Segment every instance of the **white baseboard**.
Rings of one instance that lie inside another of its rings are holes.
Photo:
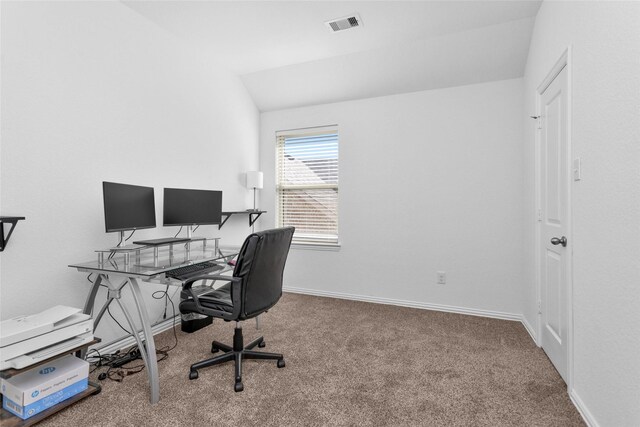
[[[285,286],[282,291],[293,293],[303,294],[366,302],[407,307],[470,315],[515,321],[522,321],[522,316],[517,314],[453,306],[412,301],[378,297],[367,296],[336,292],[315,290]]]
[[[592,413],[589,411],[584,403],[574,390],[570,390],[569,396],[574,405],[575,406],[587,425],[587,426],[592,427],[599,427],[598,423],[595,419]]]
[[[118,350],[123,350],[136,344],[136,341],[133,336],[129,336],[104,344],[101,343],[94,347],[96,349],[102,354],[111,354]],[[168,318],[156,324],[151,327],[153,336],[172,328],[175,320],[175,324],[178,328],[181,323],[181,316],[179,314],[173,318]],[[142,332],[140,333],[141,340],[143,338]]]
[[[537,339],[537,335],[536,331],[533,327],[528,321],[524,315],[522,316],[521,317],[521,321],[526,330],[529,334],[534,342],[539,347],[540,345]]]
[[[517,314],[452,306],[386,298],[325,291],[321,291],[285,286],[282,291],[287,292],[359,301],[431,310],[484,317],[495,318],[504,320],[519,321],[525,323],[522,316]],[[132,335],[109,343],[96,345],[98,346],[94,347],[102,353],[107,354],[133,346],[136,342]],[[169,329],[174,325],[174,318],[169,318],[152,326],[152,332],[154,336]],[[180,315],[175,317],[176,326],[180,324]],[[529,330],[527,324],[524,326]]]

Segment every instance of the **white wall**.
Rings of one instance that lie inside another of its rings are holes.
[[[525,285],[527,290],[524,315],[532,325],[537,324],[534,255],[534,174],[535,136],[534,124],[527,116],[535,113],[535,90],[567,47],[572,45],[572,135],[573,157],[581,157],[583,166],[583,180],[573,183],[573,243],[574,372],[572,396],[592,423],[604,426],[640,426],[640,278],[640,82],[640,2],[544,2],[536,19],[524,81],[525,103],[523,118],[525,125],[524,153],[525,189]]]
[[[208,63],[174,37],[118,2],[21,3],[2,2],[2,78],[1,215],[26,215],[26,220],[19,223],[6,250],[1,255],[1,319],[39,311],[58,303],[82,307],[89,285],[84,275],[66,266],[71,263],[95,259],[94,250],[115,245],[118,234],[105,234],[101,182],[105,180],[155,187],[158,229],[136,231],[136,239],[174,235],[178,228],[162,228],[162,187],[222,189],[224,209],[244,209],[251,206],[251,193],[244,187],[244,172],[258,167],[258,112],[239,79],[216,65]],[[214,226],[203,227],[197,234],[222,237],[226,243],[240,244],[249,230],[244,219],[231,219],[219,233]],[[109,319],[96,332],[106,343],[122,334]],[[150,300],[152,320],[159,318],[164,304]],[[144,286],[147,296],[157,287]],[[117,306],[112,312],[124,321]]]
[[[340,152],[340,239],[342,246],[339,251],[292,250],[286,269],[286,286],[316,291],[409,301],[419,304],[436,304],[511,314],[521,313],[522,253],[522,120],[522,79],[495,82],[265,113],[261,114],[260,165],[265,174],[265,189],[260,192],[260,206],[270,212],[259,221],[262,228],[275,225],[275,131],[331,124],[339,124]],[[436,285],[436,270],[447,271],[447,285]]]

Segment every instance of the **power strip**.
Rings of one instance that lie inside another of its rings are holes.
[[[132,352],[124,357],[117,360],[111,363],[111,367],[114,368],[118,368],[128,363],[141,358],[141,356],[139,350],[137,350]]]

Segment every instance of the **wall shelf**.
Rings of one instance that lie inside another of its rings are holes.
[[[0,231],[1,235],[0,242],[0,252],[4,250],[14,229],[16,225],[19,220],[25,220],[25,217],[11,216],[0,216]],[[5,238],[4,227],[5,223],[10,223],[11,227],[8,232]]]
[[[223,220],[219,225],[219,229],[223,228],[222,227],[232,215],[239,215],[241,214],[249,216],[249,226],[252,226],[255,222],[262,214],[268,211],[256,210],[245,210],[243,211],[222,211]]]

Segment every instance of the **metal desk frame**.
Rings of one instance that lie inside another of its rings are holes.
[[[158,370],[156,348],[147,309],[145,305],[140,287],[141,281],[166,285],[181,286],[180,282],[167,278],[164,272],[186,265],[212,260],[222,260],[227,261],[237,255],[237,249],[222,250],[217,247],[215,252],[210,254],[196,252],[200,256],[192,260],[191,254],[182,264],[155,268],[136,266],[132,267],[128,264],[129,254],[125,253],[123,271],[108,260],[104,261],[101,255],[98,261],[69,265],[84,273],[92,273],[97,276],[93,283],[85,303],[83,313],[93,315],[96,296],[101,285],[105,285],[108,289],[108,299],[94,318],[94,332],[111,302],[115,300],[120,307],[126,318],[138,347],[148,372],[148,376],[150,391],[150,402],[155,405],[160,399]],[[134,318],[126,307],[120,300],[122,289],[128,284],[131,289],[141,329],[136,326]],[[154,254],[154,264],[158,265],[157,249]],[[173,249],[171,249],[171,257],[173,257]],[[110,264],[112,268],[104,264]],[[221,270],[215,273],[220,274]]]

